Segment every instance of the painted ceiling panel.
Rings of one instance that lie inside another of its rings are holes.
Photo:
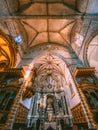
[[[26,30],[28,37],[28,43],[30,47],[43,42],[56,42],[62,44],[66,44],[67,42],[70,43],[70,32],[72,28],[74,23],[74,19],[48,19],[49,20],[45,19],[23,19],[22,22],[23,25]]]
[[[70,0],[72,1],[66,0],[31,0],[33,2],[46,3],[53,3],[57,2],[55,3],[61,2],[61,3],[69,1],[67,2],[69,3],[74,3],[76,1],[74,0]],[[28,2],[26,1],[30,2],[30,0],[18,0],[20,1],[21,4],[22,2],[22,1],[24,2]]]
[[[25,15],[23,14],[28,15],[47,15],[46,4],[35,3],[31,5],[28,9],[24,10],[21,14],[22,14]]]
[[[48,3],[42,2],[34,2],[34,3],[30,5],[26,4],[28,5],[24,7],[23,10],[21,8],[21,15],[41,15],[39,16],[44,15],[67,15],[79,13],[74,9],[69,7],[65,4],[61,2],[52,2],[54,3],[50,2],[46,2]]]
[[[39,33],[32,42],[30,46],[31,47],[38,44],[46,42],[48,42],[48,34],[45,32],[41,32],[43,33]]]
[[[57,31],[57,32],[61,30],[66,26],[73,21],[73,19],[69,20],[71,19],[49,19],[49,23],[48,21],[49,25],[49,31]]]
[[[23,24],[26,31],[27,33],[28,31],[27,35],[28,41],[28,46],[30,44],[33,39],[34,39],[37,34],[37,32],[30,26],[28,25],[30,24],[24,23]]]
[[[66,45],[67,43],[59,33],[49,32],[49,41],[51,42],[58,43]]]
[[[75,8],[76,6],[76,0],[63,0],[65,3],[66,4],[70,6],[71,7]]]
[[[70,43],[71,39],[71,31],[73,27],[75,22],[73,22],[71,23],[63,29],[60,31],[61,36],[69,43]]]
[[[20,7],[24,5],[29,3],[31,1],[29,0],[19,0],[20,6]]]
[[[72,9],[69,8],[63,4],[59,3],[54,3],[56,4],[48,4],[48,14],[51,15],[68,15],[76,13],[76,11]]]
[[[43,32],[47,31],[47,20],[45,19],[26,19],[22,21],[26,24],[28,24],[29,28],[30,27],[38,33],[39,32]]]

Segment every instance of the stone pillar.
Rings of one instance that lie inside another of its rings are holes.
[[[19,79],[19,81],[20,83],[18,84],[17,85],[21,84],[20,86],[20,88],[14,100],[13,106],[11,107],[10,113],[8,114],[8,118],[6,124],[5,124],[5,130],[12,130],[13,129],[14,120],[15,120],[16,113],[18,108],[21,97],[22,98],[23,88],[24,88],[24,84],[25,84],[25,82],[24,79],[21,78],[21,79]],[[22,83],[22,84],[21,83]]]

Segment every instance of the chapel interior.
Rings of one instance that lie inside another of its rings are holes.
[[[0,130],[98,130],[98,0],[0,0]]]

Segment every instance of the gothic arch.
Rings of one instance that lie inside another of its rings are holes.
[[[95,52],[95,49],[97,49],[96,46],[98,45],[96,44],[97,42],[96,42],[93,45],[94,39],[97,39],[97,36],[98,36],[98,30],[91,35],[84,47],[84,53],[83,53],[84,55],[83,54],[84,62],[86,66],[92,66],[92,67],[95,67],[96,72],[98,72],[98,70],[95,64],[94,64],[94,66],[93,66],[90,64],[90,61],[91,59],[94,61],[94,59],[92,59],[92,57],[91,56],[93,56],[91,55],[92,54],[94,55]],[[92,44],[93,49],[91,51],[90,54],[88,53],[90,49],[89,49]],[[88,59],[88,57],[91,57],[91,58]],[[98,62],[96,61],[96,63]],[[90,56],[89,56],[90,55]],[[97,57],[97,56],[96,56]]]
[[[16,61],[17,46],[15,42],[13,41],[11,37],[10,37],[0,30],[0,67],[8,68],[15,67]]]
[[[83,56],[84,62],[86,66],[89,66],[89,63],[87,59],[87,51],[90,43],[98,34],[98,30],[92,34],[89,38],[84,47],[83,55],[84,54]]]

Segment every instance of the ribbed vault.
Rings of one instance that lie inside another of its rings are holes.
[[[35,73],[34,86],[35,86],[37,91],[43,91],[50,92],[48,91],[53,92],[58,91],[58,92],[63,90],[64,88],[63,89],[66,80],[65,78],[64,67],[65,69],[65,64],[61,59],[56,56],[55,56],[50,53],[46,53],[46,54],[40,57],[36,63],[34,63],[35,72],[36,74]]]

